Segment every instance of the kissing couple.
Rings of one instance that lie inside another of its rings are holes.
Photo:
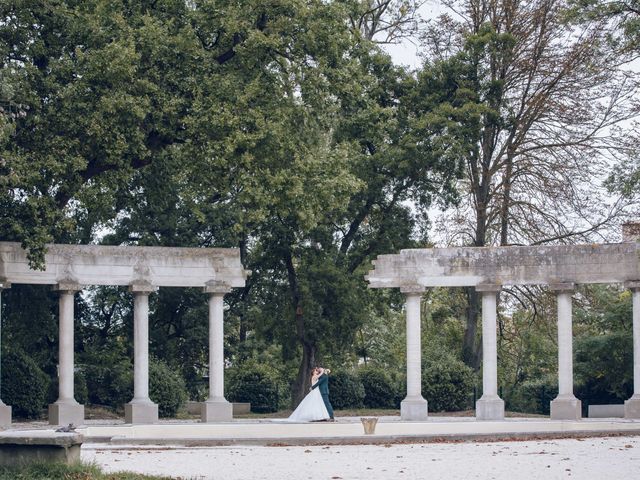
[[[310,391],[304,398],[287,420],[291,421],[309,422],[314,421],[335,421],[333,409],[329,400],[329,376],[330,370],[318,366],[313,369],[310,384]]]

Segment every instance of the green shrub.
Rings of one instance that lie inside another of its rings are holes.
[[[336,371],[329,374],[329,399],[334,409],[362,408],[365,395],[365,390],[359,377],[354,373],[346,371]]]
[[[86,378],[84,372],[81,371],[83,370],[77,369],[74,375],[74,396],[77,402],[81,404],[86,404],[88,401],[88,390]]]
[[[633,350],[632,337],[627,330],[600,335],[579,337],[576,342],[574,367],[575,377],[574,389],[576,396],[582,400],[585,405],[592,404],[621,404],[633,394]]]
[[[120,409],[133,398],[133,366],[130,359],[112,351],[107,351],[101,352],[94,352],[85,356],[82,368],[85,376],[88,392],[88,401],[92,404],[106,406],[115,409]]]
[[[557,396],[558,390],[558,386],[557,377],[553,375],[543,377],[525,381],[515,387],[508,390],[505,395],[505,406],[508,410],[526,413],[532,413],[548,415],[550,412],[550,402]]]
[[[470,407],[470,396],[473,390],[474,378],[472,369],[459,360],[451,356],[447,356],[436,359],[427,359],[422,371],[422,395],[428,402],[429,411],[455,411],[464,410]]]
[[[185,382],[179,371],[171,368],[164,362],[156,358],[151,358],[149,364],[149,395],[151,400],[159,405],[159,415],[162,417],[173,417],[184,404],[187,399],[187,392]]]
[[[16,351],[3,352],[2,360],[1,397],[6,404],[12,406],[12,412],[16,417],[31,418],[39,418],[46,405],[46,398],[49,385],[49,379],[33,360],[22,352]]]
[[[269,366],[251,363],[229,369],[225,373],[226,386],[225,390],[227,399],[232,402],[247,402],[251,403],[251,410],[260,413],[265,413],[278,411],[279,405],[279,396],[280,386],[278,382],[279,374]]]
[[[384,369],[373,367],[364,367],[359,369],[358,376],[363,386],[365,394],[363,403],[366,408],[393,408],[397,406],[397,388],[389,375]]]

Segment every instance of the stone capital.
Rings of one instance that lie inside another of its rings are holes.
[[[558,293],[573,293],[575,290],[575,283],[569,282],[559,282],[557,283],[550,283],[549,286],[549,290]]]
[[[635,280],[631,281],[628,281],[624,282],[624,287],[633,291],[637,291],[640,290],[640,280]]]
[[[75,293],[83,289],[84,288],[73,279],[64,279],[66,280],[61,280],[56,284],[52,288],[53,290],[58,292]]]
[[[486,284],[479,284],[475,286],[475,288],[476,292],[489,293],[497,293],[501,291],[502,287],[502,285],[485,283]]]
[[[159,288],[146,281],[140,281],[136,282],[132,282],[129,286],[129,291],[135,294],[144,294],[148,295],[157,291]]]
[[[223,295],[229,293],[232,289],[226,282],[217,280],[211,280],[206,283],[203,292],[211,294],[218,294]]]
[[[400,287],[400,288],[401,293],[403,293],[407,295],[419,295],[423,294],[426,290],[425,286],[414,284],[412,285],[404,285]]]

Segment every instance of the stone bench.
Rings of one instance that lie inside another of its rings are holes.
[[[83,436],[77,433],[60,433],[49,430],[43,431],[34,430],[30,431],[8,431],[0,433],[0,466],[18,466],[33,463],[53,462],[69,464],[80,461],[81,446],[83,442]]]
[[[588,418],[624,418],[625,414],[624,409],[624,405],[620,404],[611,404],[607,405],[588,405]]]

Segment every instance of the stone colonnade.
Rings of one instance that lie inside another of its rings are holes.
[[[401,417],[405,420],[426,420],[428,416],[428,400],[421,395],[420,303],[422,293],[429,287],[474,287],[482,297],[483,395],[476,403],[476,419],[481,420],[500,420],[504,418],[504,402],[498,395],[497,369],[498,365],[496,328],[497,310],[497,298],[503,285],[522,285],[545,284],[556,294],[558,331],[558,395],[551,403],[551,420],[576,420],[581,418],[581,403],[573,394],[572,297],[576,284],[607,283],[622,283],[633,292],[633,344],[634,394],[625,404],[625,418],[640,419],[640,243],[626,242],[619,244],[563,246],[425,249],[404,250],[394,255],[380,255],[374,263],[374,269],[366,276],[371,288],[400,288],[406,297],[407,371],[407,395],[401,406]]]
[[[201,417],[203,422],[226,421],[232,420],[232,405],[224,397],[223,306],[223,297],[234,287],[242,287],[249,272],[242,269],[237,249],[202,249],[150,247],[116,247],[49,245],[45,271],[34,271],[29,268],[25,252],[16,243],[0,242],[0,294],[13,283],[51,284],[59,294],[59,360],[58,371],[59,393],[57,401],[49,406],[49,423],[53,425],[84,424],[84,407],[74,399],[74,295],[86,285],[126,285],[134,296],[134,397],[125,407],[125,422],[140,424],[158,422],[158,405],[152,402],[149,395],[149,295],[164,286],[202,287],[209,298],[209,399],[203,404]],[[0,427],[11,424],[11,407],[0,401]]]

